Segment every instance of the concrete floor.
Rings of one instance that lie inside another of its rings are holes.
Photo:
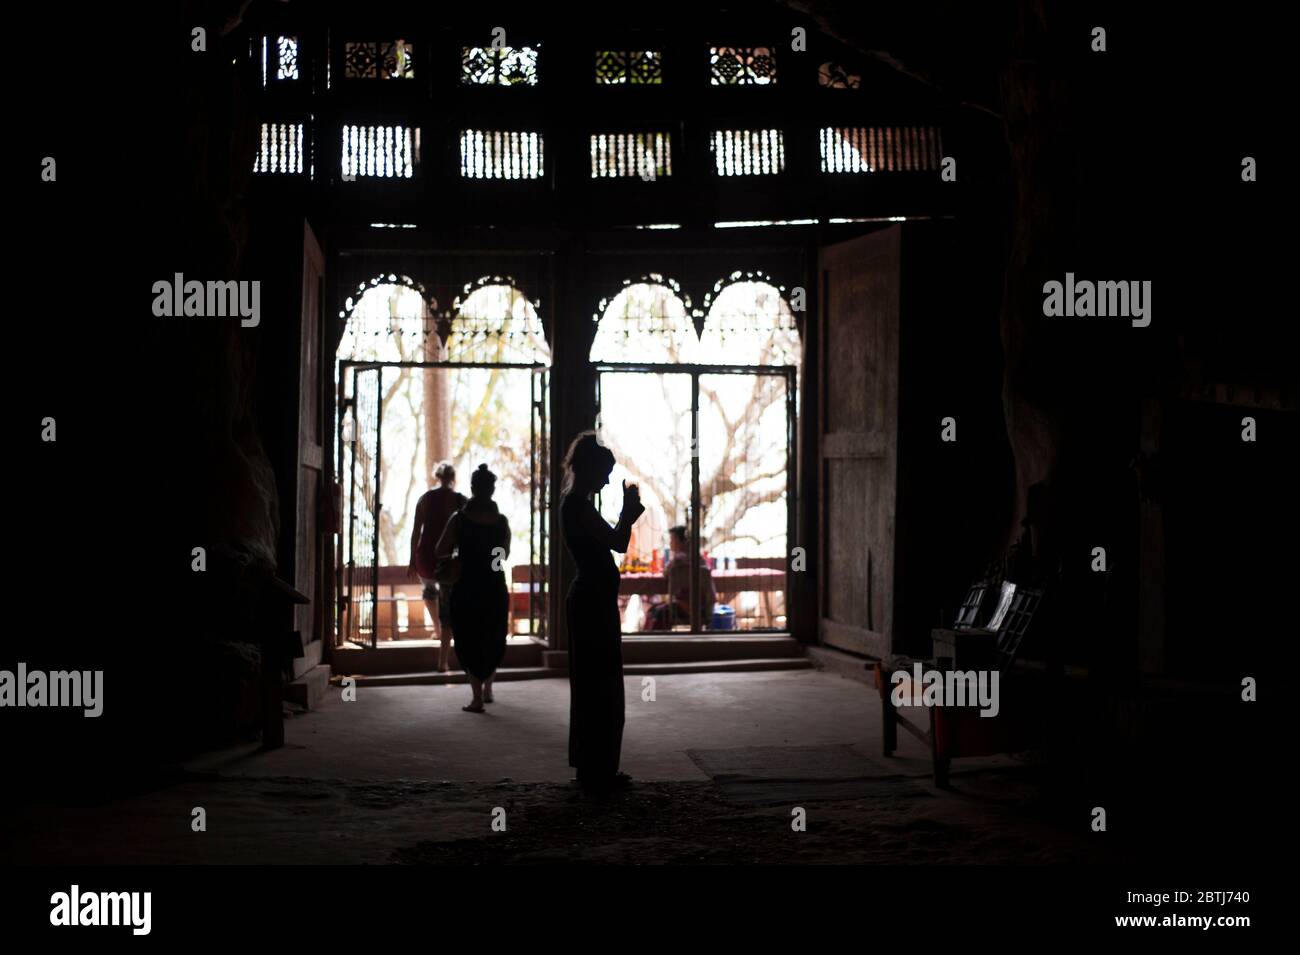
[[[900,863],[1105,861],[1083,818],[1063,827],[1037,810],[1031,773],[1012,756],[955,765],[952,792],[933,789],[922,744],[900,733],[900,755],[887,760],[880,755],[878,698],[873,688],[830,672],[798,671],[657,676],[654,702],[643,701],[641,677],[628,677],[623,767],[638,780],[629,792],[594,801],[572,786],[567,757],[568,684],[562,679],[504,683],[485,716],[461,712],[469,694],[466,686],[359,687],[355,702],[343,702],[337,689],[320,709],[288,720],[284,748],[263,754],[247,747],[194,760],[187,776],[157,790],[95,806],[24,806],[1,822],[18,863],[531,863],[537,862],[658,863]],[[807,831],[792,830],[793,812],[807,812]],[[191,824],[198,807],[206,814],[206,830],[198,833]],[[497,814],[510,821],[504,832],[491,825]]]
[[[566,678],[503,683],[496,687],[496,700],[483,715],[462,712],[471,695],[467,686],[358,687],[355,701],[342,702],[340,689],[332,688],[324,707],[286,722],[286,747],[264,754],[247,747],[193,761],[188,768],[231,776],[281,776],[383,780],[562,782],[573,778],[567,759],[569,690]],[[838,743],[860,747],[863,754],[874,758],[880,753],[879,704],[874,688],[826,672],[808,670],[783,672],[688,674],[654,677],[654,702],[643,701],[643,677],[625,679],[626,711],[622,769],[640,780],[705,780],[709,777],[685,754],[687,749],[721,749],[750,746],[804,747]],[[928,774],[928,754],[919,741],[901,733],[896,772]]]

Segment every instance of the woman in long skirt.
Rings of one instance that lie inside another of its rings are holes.
[[[622,512],[617,525],[611,528],[595,508],[593,496],[606,485],[615,462],[613,454],[598,442],[595,432],[583,432],[572,442],[565,460],[565,482],[561,505],[561,523],[565,546],[578,568],[566,598],[571,692],[569,762],[576,770],[578,783],[588,791],[602,791],[629,783],[629,775],[618,772],[624,719],[624,693],[621,645],[621,623],[618,609],[619,571],[610,551],[626,552],[633,523],[644,511],[637,486],[624,483]]]
[[[448,556],[455,549],[460,562],[460,575],[451,591],[450,612],[456,657],[468,675],[473,699],[463,710],[482,714],[485,703],[493,702],[492,680],[506,652],[508,594],[502,562],[509,552],[511,534],[508,522],[492,499],[496,478],[484,463],[471,476],[471,497],[468,503],[450,519],[437,547],[439,556]]]

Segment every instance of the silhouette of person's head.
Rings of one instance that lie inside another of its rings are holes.
[[[683,553],[687,551],[688,540],[687,539],[687,528],[683,525],[679,525],[669,528],[670,546],[671,551],[677,553]]]
[[[490,500],[494,492],[497,476],[489,470],[487,464],[480,464],[478,468],[473,472],[470,481],[472,498],[481,501]]]
[[[614,454],[599,442],[595,431],[585,431],[576,436],[569,448],[564,460],[566,489],[587,493],[598,491],[607,484],[615,462]]]
[[[434,471],[434,476],[441,486],[449,489],[454,487],[456,479],[456,474],[454,466],[449,462],[444,460],[438,464]]]

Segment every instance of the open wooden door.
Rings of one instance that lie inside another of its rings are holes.
[[[896,558],[895,517],[898,450],[900,226],[896,226],[823,249],[819,258],[821,315],[819,369],[820,432],[819,437],[819,636],[825,644],[860,654],[882,656],[893,651],[896,641]]]
[[[299,631],[306,654],[294,662],[294,678],[321,662],[324,632],[327,624],[325,612],[327,601],[319,516],[321,495],[325,492],[322,376],[323,344],[322,314],[324,290],[324,259],[319,245],[309,225],[304,222],[300,340],[295,560],[294,586],[312,602],[295,608],[295,629]]]

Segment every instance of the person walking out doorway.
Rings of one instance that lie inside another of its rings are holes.
[[[438,671],[444,674],[448,669],[448,660],[453,628],[450,616],[450,595],[453,584],[437,581],[437,545],[451,517],[467,503],[465,496],[455,491],[456,473],[451,463],[443,461],[436,467],[434,475],[439,485],[421,496],[417,504],[410,543],[410,576],[419,578],[423,585],[423,599],[434,625],[440,645]]]
[[[471,475],[471,497],[468,503],[450,519],[437,548],[438,555],[446,560],[455,550],[460,573],[451,595],[451,620],[457,657],[468,675],[472,691],[472,703],[462,708],[468,712],[483,713],[485,703],[494,702],[492,682],[505,654],[507,635],[508,593],[503,563],[509,555],[511,536],[510,524],[492,499],[497,477],[483,464]]]

